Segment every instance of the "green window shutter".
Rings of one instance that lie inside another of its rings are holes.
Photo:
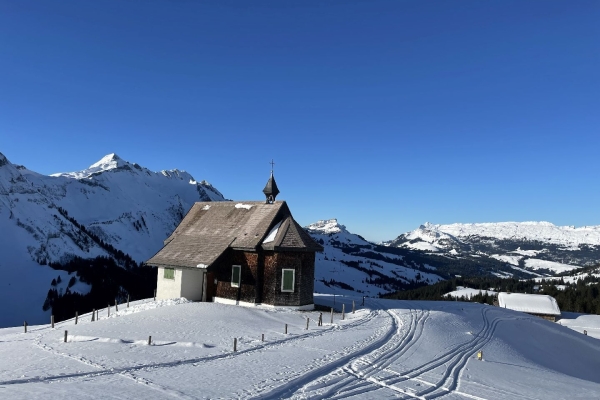
[[[164,268],[164,279],[175,279],[175,272],[174,268]]]
[[[293,292],[294,290],[294,286],[295,270],[291,269],[284,269],[282,272],[282,291],[289,292]]]
[[[232,276],[231,285],[234,287],[238,287],[240,286],[241,276],[241,266],[233,266],[232,269]]]

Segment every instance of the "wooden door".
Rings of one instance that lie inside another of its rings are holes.
[[[213,299],[216,294],[217,284],[216,286],[215,279],[215,274],[212,272],[207,272],[206,277],[207,280],[206,285],[206,301],[209,302],[213,302]]]

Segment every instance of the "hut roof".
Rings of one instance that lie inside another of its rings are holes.
[[[533,314],[552,315],[559,316],[561,313],[556,301],[553,297],[546,295],[533,294],[511,293],[502,292],[498,294],[498,303],[500,307]]]

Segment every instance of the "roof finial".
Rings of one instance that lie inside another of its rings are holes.
[[[267,203],[271,204],[275,202],[275,199],[279,191],[275,182],[274,176],[273,173],[273,169],[275,164],[273,160],[270,162],[271,166],[271,175],[263,191],[266,197],[266,203]]]

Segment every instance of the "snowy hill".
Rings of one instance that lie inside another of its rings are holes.
[[[398,301],[371,299],[354,314],[348,313],[344,321],[338,312],[342,302],[348,307],[353,298],[338,298],[333,324],[325,313],[322,326],[316,326],[319,311],[304,312],[258,307],[249,308],[212,303],[190,303],[179,300],[141,302],[128,308],[123,305],[108,318],[106,309],[100,311],[100,321],[91,322],[90,314],[81,316],[77,325],[71,320],[60,323],[53,330],[49,325],[31,326],[26,334],[21,327],[0,330],[1,367],[0,388],[3,398],[15,399],[52,398],[160,399],[164,398],[313,399],[367,398],[511,400],[516,399],[593,399],[600,393],[600,341],[580,333],[585,328],[589,335],[597,334],[600,321],[597,315],[572,315],[560,321],[573,329],[529,315],[488,305],[457,302]],[[332,296],[317,297],[318,304],[332,305]],[[477,353],[482,350],[483,360],[477,360]],[[234,337],[237,342],[237,352],[233,351]],[[310,325],[306,330],[306,318],[310,318]]]
[[[110,154],[83,171],[45,176],[12,163],[0,152],[0,230],[4,233],[0,244],[0,270],[4,277],[0,294],[0,326],[22,323],[23,319],[38,321],[43,317],[41,308],[52,280],[60,274],[39,264],[63,263],[73,257],[94,258],[99,256],[118,257],[117,250],[127,254],[138,262],[144,261],[160,248],[164,239],[170,234],[195,201],[224,200],[223,196],[206,181],[198,182],[187,172],[178,170],[155,172]],[[21,310],[3,310],[12,301],[24,306]]]
[[[387,293],[421,284],[434,283],[442,279],[439,275],[435,274],[434,268],[424,268],[385,248],[369,242],[360,236],[349,232],[344,225],[339,224],[336,219],[317,221],[304,228],[318,242],[324,246],[324,252],[316,254],[315,277],[315,291],[319,293],[333,293],[340,294],[359,293],[369,296],[376,296],[383,293]]]
[[[420,250],[428,253],[463,259],[484,258],[488,260],[493,259],[500,261],[503,266],[496,274],[503,276],[510,276],[514,274],[521,276],[525,273],[531,276],[548,276],[577,268],[581,266],[600,264],[600,226],[590,226],[577,228],[570,226],[556,226],[548,222],[504,222],[497,223],[460,224],[438,225],[427,223],[412,231],[401,235],[397,238],[384,244],[389,246]]]

